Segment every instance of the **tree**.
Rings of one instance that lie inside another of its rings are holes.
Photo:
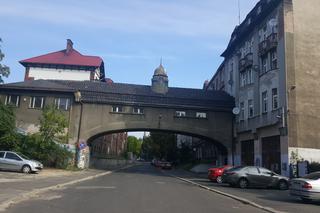
[[[10,71],[9,67],[0,63],[0,83],[1,83],[5,82],[3,81],[3,77],[8,77],[10,73]],[[0,62],[2,61],[5,56],[2,52],[1,49],[1,44],[0,47]],[[2,42],[2,40],[0,37],[0,42]]]
[[[52,141],[60,141],[62,136],[62,138],[64,138],[65,132],[65,128],[67,128],[68,124],[68,122],[64,114],[53,105],[49,105],[44,108],[42,115],[40,119],[40,134],[44,142],[45,140]]]
[[[174,134],[167,133],[151,132],[149,137],[145,138],[143,142],[142,149],[143,153],[150,158],[151,157],[155,157],[159,159],[164,159],[170,161],[176,161],[178,157],[178,153]]]
[[[15,114],[12,108],[12,107],[4,105],[4,104],[0,102],[0,149],[8,150],[9,149],[14,149],[12,148],[16,147],[16,143],[15,136],[16,136],[15,131]]]
[[[142,142],[139,138],[138,140],[135,136],[128,136],[127,143],[127,152],[131,152],[136,156],[140,156]]]

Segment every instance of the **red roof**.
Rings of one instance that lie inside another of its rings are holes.
[[[28,64],[45,64],[64,65],[87,66],[100,67],[103,61],[101,57],[95,56],[87,56],[83,55],[74,49],[71,49],[67,54],[66,50],[67,49],[56,52],[50,53],[43,55],[27,59],[20,61],[21,64],[25,66]]]

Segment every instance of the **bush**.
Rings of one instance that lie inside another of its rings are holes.
[[[316,162],[311,162],[309,165],[309,173],[316,172],[316,171],[320,171],[320,163]]]
[[[48,167],[63,168],[67,168],[72,162],[73,157],[73,153],[72,153],[65,148],[58,144],[51,141],[44,141],[40,134],[35,134],[31,135],[26,135],[28,136],[18,135],[12,136],[11,143],[0,143],[0,149],[4,150],[13,151],[19,152],[35,160],[39,161]]]

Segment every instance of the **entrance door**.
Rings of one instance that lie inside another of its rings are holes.
[[[254,140],[248,140],[246,141],[241,141],[241,164],[244,166],[253,166],[254,164]]]
[[[273,137],[268,137],[262,138],[262,166],[271,170],[279,174],[281,173],[281,160],[280,141],[280,136],[271,136]]]

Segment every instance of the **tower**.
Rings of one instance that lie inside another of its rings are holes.
[[[162,94],[166,94],[168,91],[168,77],[163,66],[162,67],[162,63],[160,63],[159,67],[155,69],[154,74],[152,80],[152,87],[151,87],[153,92]]]

